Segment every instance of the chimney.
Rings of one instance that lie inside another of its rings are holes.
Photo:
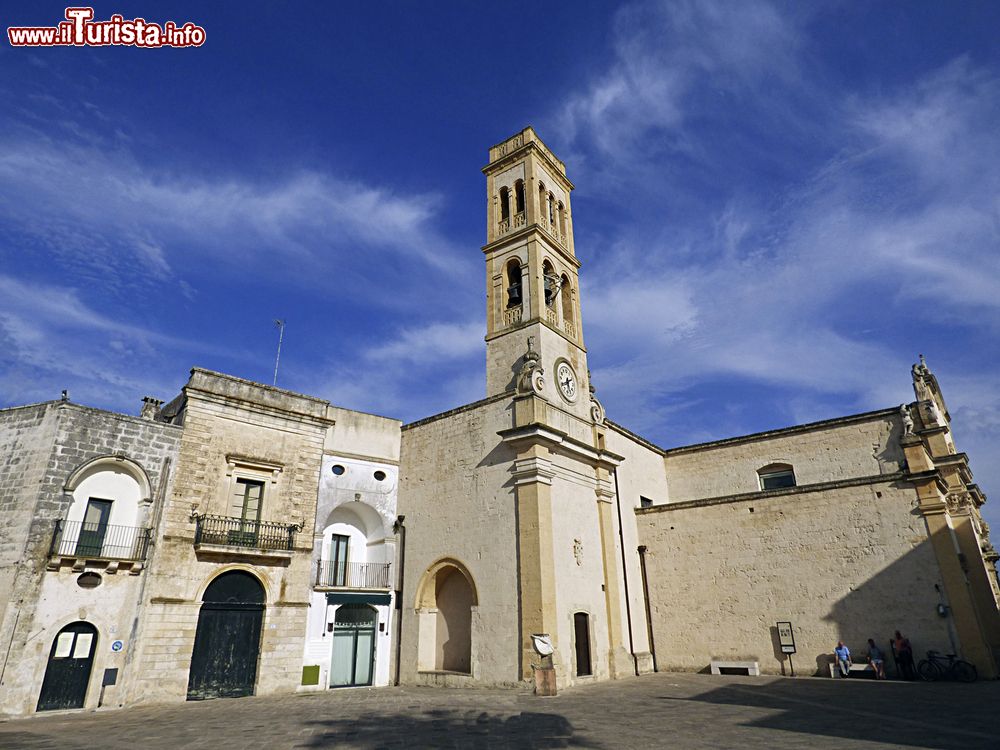
[[[146,419],[152,421],[156,421],[159,417],[163,401],[152,397],[147,396],[142,399],[143,404],[140,413],[140,418]]]

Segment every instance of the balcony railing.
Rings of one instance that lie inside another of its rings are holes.
[[[388,589],[392,587],[391,576],[389,563],[347,563],[327,561],[317,561],[315,585],[320,587],[369,589]]]
[[[202,515],[196,516],[195,545],[208,545],[231,546],[260,550],[292,551],[294,547],[295,534],[299,526],[221,516]]]
[[[56,521],[49,552],[49,557],[68,557],[136,561],[145,560],[150,540],[150,529],[137,527],[90,523],[62,519]]]

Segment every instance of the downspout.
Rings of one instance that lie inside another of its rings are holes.
[[[647,633],[653,665],[653,671],[658,672],[651,613],[649,593],[647,572],[645,556],[648,548],[644,545],[639,545],[638,550],[640,561],[640,569],[643,587],[645,606]]]
[[[629,652],[633,661],[634,676],[640,676],[638,660],[634,650],[632,627],[631,609],[629,591],[627,567],[623,529],[620,497],[617,473],[617,466],[613,471],[615,487],[616,507],[618,519],[620,548],[621,552],[622,572],[624,588],[629,648]]]
[[[406,530],[404,525],[405,515],[398,515],[392,529],[400,538],[398,557],[398,588],[395,593],[396,625],[395,671],[394,680],[394,685],[398,686],[400,682],[400,670],[402,623],[402,618],[404,609],[402,605],[404,577]]]

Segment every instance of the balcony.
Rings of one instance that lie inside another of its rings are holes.
[[[194,517],[196,525],[194,543],[196,551],[202,553],[272,558],[289,559],[294,549],[295,534],[301,528],[297,525],[293,525],[213,515],[198,515]]]
[[[391,567],[390,563],[337,563],[330,561],[318,561],[316,565],[315,588],[377,589],[388,590],[392,588]]]
[[[152,531],[147,528],[91,523],[61,519],[56,521],[50,545],[48,569],[54,570],[65,564],[71,565],[75,570],[82,570],[88,561],[105,563],[104,567],[113,572],[123,564],[137,572],[142,568],[141,563],[146,559]]]

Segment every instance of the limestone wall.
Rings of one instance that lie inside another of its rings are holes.
[[[170,480],[163,472],[165,460],[175,457],[181,432],[178,427],[59,401],[20,409],[5,410],[0,415],[0,437],[9,447],[7,470],[0,473],[0,502],[9,503],[11,524],[4,524],[3,548],[11,557],[4,561],[4,581],[8,587],[2,641],[11,645],[5,672],[0,712],[18,714],[34,710],[53,638],[64,625],[77,620],[91,621],[98,629],[97,656],[85,705],[92,707],[97,705],[101,673],[105,667],[120,666],[119,685],[106,691],[106,700],[112,704],[120,700],[119,691],[127,684],[138,598],[146,573],[132,567],[133,575],[105,563],[86,563],[86,568],[46,570],[55,521],[65,518],[74,497],[63,488],[73,471],[95,457],[122,455],[138,464],[148,477],[154,493]],[[92,589],[81,589],[75,581],[84,570],[98,572],[102,577],[101,585]],[[112,655],[109,643],[117,638],[125,641],[125,650]]]
[[[660,669],[703,670],[713,658],[758,660],[764,672],[778,673],[783,669],[773,632],[776,621],[792,621],[798,648],[794,661],[798,673],[827,673],[828,656],[840,638],[857,654],[863,651],[870,636],[883,648],[897,627],[910,637],[918,655],[931,648],[952,653],[948,619],[937,616],[939,573],[923,519],[914,510],[914,490],[905,483],[888,480],[870,484],[709,504],[667,505],[636,512],[640,539],[649,547],[648,562],[656,653]]]
[[[669,450],[666,455],[665,462],[671,502],[760,491],[757,470],[771,463],[787,463],[793,466],[798,485],[893,473],[899,470],[903,455],[898,443],[902,430],[899,414],[894,409],[876,412],[773,432]]]
[[[659,504],[667,499],[667,480],[664,470],[662,453],[649,446],[642,444],[626,433],[609,425],[606,434],[607,449],[625,458],[617,470],[617,485],[621,514],[621,527],[623,532],[629,600],[629,610],[622,609],[622,623],[626,624],[630,616],[632,628],[632,645],[639,662],[640,672],[652,671],[653,666],[648,642],[644,599],[638,551],[640,542],[636,520],[635,510],[640,507],[640,497],[646,497]],[[620,541],[616,538],[616,547],[620,556]]]
[[[195,370],[185,392],[187,400],[183,435],[174,486],[159,531],[159,547],[150,576],[140,631],[142,673],[132,693],[132,702],[172,701],[185,699],[201,597],[210,581],[226,570],[243,569],[258,577],[266,590],[266,604],[255,693],[294,691],[301,682],[302,651],[312,579],[312,554],[318,481],[328,423],[326,402],[211,372]],[[260,520],[288,524],[301,524],[292,554],[258,554],[252,550],[195,548],[195,527],[192,513],[229,516],[234,478],[253,467],[266,480]]]
[[[473,615],[472,670],[478,684],[511,684],[519,681],[518,574],[516,564],[517,531],[514,513],[515,500],[510,471],[513,453],[501,443],[496,431],[511,427],[510,402],[505,399],[480,403],[442,418],[403,428],[398,512],[406,516],[405,578],[402,604],[401,679],[404,684],[437,683],[464,684],[469,679],[440,677],[417,672],[418,626],[415,608],[417,588],[423,573],[443,557],[453,558],[465,565],[472,575],[478,593],[478,607]]]

